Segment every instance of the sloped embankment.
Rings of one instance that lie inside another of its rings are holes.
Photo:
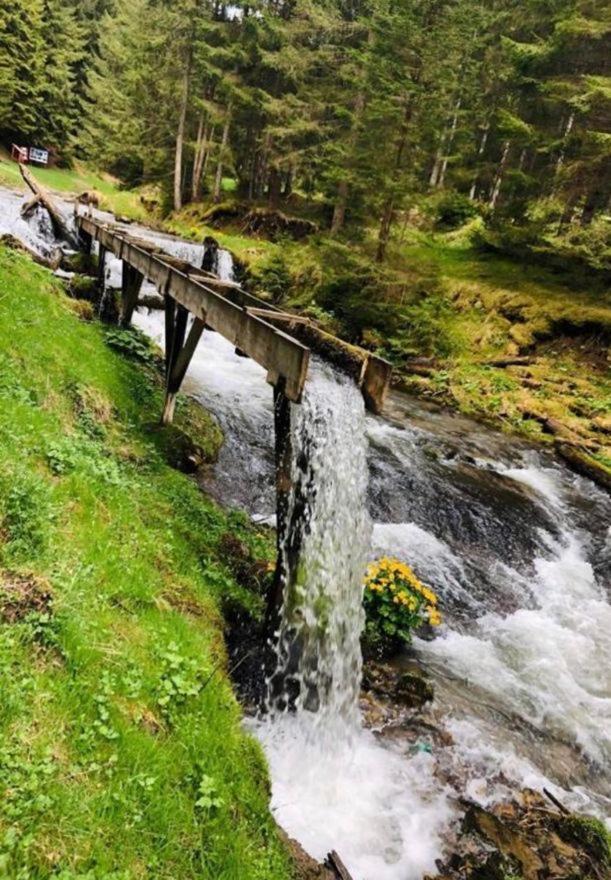
[[[269,813],[267,770],[258,745],[240,730],[240,712],[227,678],[221,611],[224,601],[247,602],[222,558],[223,537],[231,531],[261,556],[267,551],[265,540],[240,519],[220,511],[200,493],[194,482],[166,464],[163,443],[150,428],[161,410],[161,387],[154,367],[112,350],[100,325],[80,321],[52,275],[20,255],[0,248],[0,821],[0,872],[3,876],[103,880],[144,877],[260,880],[290,876],[286,854]],[[201,414],[196,427],[204,454],[212,455],[219,440],[217,427]],[[192,427],[195,415],[186,405],[179,413],[179,425]]]

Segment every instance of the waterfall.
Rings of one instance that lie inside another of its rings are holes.
[[[287,582],[278,640],[278,668],[270,679],[269,712],[253,725],[270,761],[272,780],[272,809],[281,825],[313,856],[322,860],[331,849],[337,850],[356,880],[415,880],[433,869],[452,808],[432,773],[432,757],[425,752],[408,761],[397,752],[378,743],[374,735],[361,725],[358,699],[361,681],[360,633],[363,626],[362,583],[371,540],[371,527],[366,505],[368,477],[364,403],[355,382],[316,361],[312,363],[301,406],[291,406],[292,469],[287,521],[298,527],[299,558]],[[288,568],[289,541],[297,536],[285,535],[280,548]]]
[[[281,547],[285,570],[290,568],[288,543],[296,541],[300,549],[297,569],[285,587],[285,597],[278,642],[278,669],[273,679],[288,680],[287,693],[272,701],[272,711],[290,702],[291,684],[297,689],[296,712],[315,710],[314,720],[320,735],[326,737],[342,736],[358,726],[358,699],[361,677],[360,633],[364,624],[362,605],[363,580],[371,529],[366,507],[368,477],[364,402],[353,380],[316,361],[312,365],[301,405],[291,407],[292,485],[287,521],[294,523],[300,534],[284,535]],[[302,516],[295,517],[295,507],[303,506]]]

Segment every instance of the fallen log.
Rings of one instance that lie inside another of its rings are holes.
[[[34,262],[47,268],[55,272],[60,266],[62,259],[62,251],[58,248],[54,249],[49,257],[45,257],[21,241],[11,234],[0,235],[0,244],[13,250],[29,255]]]
[[[564,442],[556,442],[555,447],[558,454],[576,473],[589,478],[607,491],[611,493],[611,472],[589,455]]]
[[[505,368],[511,366],[527,366],[536,362],[535,358],[528,356],[509,356],[507,357],[501,357],[482,362],[480,365],[498,368]]]
[[[330,869],[338,880],[353,880],[352,876],[344,864],[337,852],[334,850],[328,854],[324,864],[324,866]]]
[[[78,249],[79,243],[75,232],[71,229],[67,220],[59,209],[58,209],[50,195],[44,187],[39,184],[26,166],[20,163],[19,167],[24,181],[31,190],[38,198],[40,203],[47,211],[51,219],[54,230],[57,236],[65,239],[74,247]]]
[[[537,421],[541,424],[544,432],[551,435],[560,443],[579,449],[587,449],[595,451],[599,448],[599,444],[594,440],[580,435],[557,419],[522,406],[520,409],[523,417]]]
[[[165,307],[165,301],[162,296],[154,294],[147,294],[139,297],[137,304],[140,307],[144,307],[153,310],[163,310]]]

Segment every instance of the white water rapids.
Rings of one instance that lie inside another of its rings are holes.
[[[314,376],[295,428],[303,441],[318,438],[314,459],[320,494],[315,503],[309,555],[315,573],[308,585],[307,614],[325,588],[338,599],[321,673],[331,685],[321,713],[303,711],[252,724],[267,753],[273,775],[272,807],[279,822],[317,858],[336,848],[357,880],[417,880],[433,867],[456,823],[455,796],[463,793],[485,804],[507,797],[524,786],[551,789],[567,806],[604,817],[611,814],[611,681],[611,612],[609,601],[611,558],[611,502],[591,481],[575,476],[546,452],[502,436],[465,419],[396,395],[390,402],[386,420],[364,415],[360,396],[333,375]],[[445,622],[434,641],[416,640],[411,653],[433,678],[437,699],[414,737],[410,724],[373,732],[362,727],[355,703],[360,662],[356,648],[359,585],[355,574],[363,559],[385,553],[404,559],[439,593]],[[261,518],[274,513],[272,399],[262,368],[238,356],[218,334],[204,332],[184,387],[217,415],[227,437],[218,465],[204,483],[216,496]],[[16,218],[7,217],[17,200],[1,196],[0,230],[19,235]],[[201,260],[201,248],[163,237],[162,245],[187,259]],[[162,313],[140,314],[136,322],[153,337],[162,337]],[[364,497],[374,525],[370,542],[362,516]],[[39,236],[38,226],[28,226],[29,244]],[[435,726],[446,730],[443,740],[435,734]]]

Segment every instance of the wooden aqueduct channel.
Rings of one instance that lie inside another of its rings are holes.
[[[277,532],[279,545],[287,534],[299,534],[296,522],[287,522],[291,489],[291,402],[299,404],[307,380],[310,355],[314,353],[351,377],[362,391],[366,407],[375,413],[381,411],[391,379],[391,365],[360,347],[351,345],[321,330],[309,319],[284,311],[254,296],[232,282],[221,281],[203,270],[168,254],[151,242],[129,235],[120,227],[77,213],[76,220],[80,247],[91,253],[94,240],[99,243],[99,285],[104,283],[106,254],[110,253],[122,261],[121,324],[130,325],[144,279],[153,283],[163,297],[165,316],[165,401],[161,421],[168,425],[173,419],[176,397],[203,331],[207,327],[221,334],[243,355],[250,357],[267,370],[267,380],[274,388]],[[285,586],[296,570],[300,548],[293,541],[287,571],[282,568],[282,554],[278,552],[278,566],[268,604],[268,627],[274,632],[280,610]],[[193,319],[189,329],[189,314]]]

